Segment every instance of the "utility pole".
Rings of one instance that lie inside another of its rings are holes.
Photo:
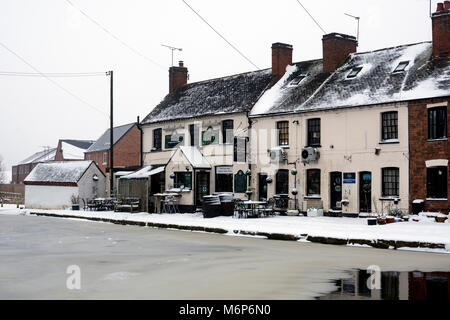
[[[113,158],[113,107],[113,71],[109,71],[110,81],[110,149],[109,154],[110,152],[110,167],[109,165],[110,173],[110,197],[114,197],[114,187],[113,166],[114,165]]]

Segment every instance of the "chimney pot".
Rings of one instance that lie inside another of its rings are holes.
[[[357,42],[356,37],[338,33],[325,34],[322,39],[323,47],[323,72],[333,72],[338,68],[348,55],[357,51]]]
[[[292,64],[292,57],[293,45],[278,42],[272,44],[272,74],[277,76],[277,78],[281,78],[285,74],[286,68],[288,65]]]
[[[171,93],[180,87],[181,87],[187,84],[188,74],[188,70],[184,65],[183,61],[179,61],[179,66],[173,66],[169,68],[169,93]]]
[[[447,56],[450,54],[450,1],[446,1],[443,3],[438,3],[436,12],[432,14],[432,36],[433,58],[437,58]]]

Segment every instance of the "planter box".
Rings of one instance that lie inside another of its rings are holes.
[[[440,223],[444,223],[445,221],[446,219],[447,221],[447,217],[444,217],[436,216],[435,219],[436,222]]]
[[[378,225],[385,225],[386,223],[386,218],[378,218],[377,221]]]
[[[386,219],[386,223],[394,223],[395,222],[395,218],[393,217],[387,217]]]
[[[77,211],[79,211],[80,207],[79,204],[72,204],[72,210]]]
[[[377,223],[377,219],[372,218],[368,218],[370,219],[367,219],[368,225],[376,225]]]

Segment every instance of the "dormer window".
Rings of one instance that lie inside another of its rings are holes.
[[[359,73],[362,69],[362,67],[354,67],[347,76],[347,79],[355,78]]]
[[[402,61],[404,62],[400,62],[398,66],[394,69],[393,73],[401,72],[405,71],[405,70],[409,63],[409,61]]]

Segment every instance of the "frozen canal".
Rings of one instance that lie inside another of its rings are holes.
[[[332,246],[307,243],[287,242],[199,233],[164,230],[53,218],[1,215],[0,220],[0,299],[254,299],[310,299],[336,290],[336,280],[346,276],[349,269],[365,269],[371,265],[378,265],[382,271],[450,271],[450,255],[442,254]],[[67,290],[67,267],[77,265],[81,272],[81,289]]]

